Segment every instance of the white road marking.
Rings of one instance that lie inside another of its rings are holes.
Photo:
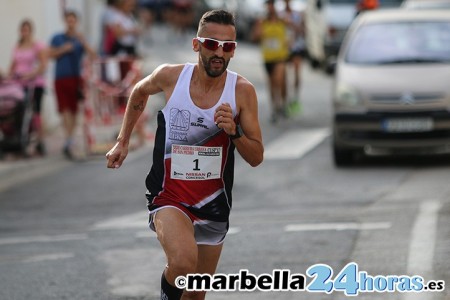
[[[142,210],[142,211],[135,213],[122,216],[108,219],[94,224],[91,230],[102,230],[121,229],[148,228],[148,211]]]
[[[238,227],[230,227],[228,231],[227,235],[232,235],[237,234],[241,232],[241,229]]]
[[[435,246],[437,222],[438,214],[441,204],[435,200],[431,202],[425,202],[420,205],[419,213],[415,221],[415,223],[412,229],[412,235],[409,249],[408,266],[408,273],[428,273],[432,271],[434,250]]]
[[[165,254],[160,248],[154,247],[135,248],[131,247],[130,249],[118,249],[106,250],[99,254],[98,259],[106,265],[106,274],[108,277],[107,283],[111,293],[128,299],[133,298],[142,298],[159,299],[159,291],[156,287],[160,286],[160,279],[166,263]]]
[[[43,177],[47,175],[55,173],[60,170],[70,165],[70,162],[64,160],[50,159],[46,159],[41,161],[42,160],[31,161],[6,163],[4,166],[0,166],[4,170],[0,170],[5,173],[5,176],[1,176],[0,185],[0,192],[4,191],[12,187],[30,180],[37,178]]]
[[[313,224],[315,223],[303,224],[293,224],[285,226],[284,230],[287,232],[312,231],[319,231],[334,230],[338,231],[347,230],[373,230],[388,229],[391,227],[391,223],[387,222],[367,223],[359,223],[351,222],[349,223],[321,223]]]
[[[145,231],[140,231],[136,232],[135,237],[138,238],[157,238],[156,233],[154,232],[150,229],[149,229]]]
[[[138,238],[157,238],[156,233],[149,229],[145,231],[140,231],[135,234],[135,237]],[[238,227],[230,227],[228,231],[227,235],[232,235],[237,234],[241,232],[241,229]]]
[[[407,265],[407,273],[409,274],[422,276],[426,281],[440,278],[434,278],[433,269],[434,252],[435,248],[437,226],[438,214],[441,207],[441,203],[434,201],[430,201],[421,203],[418,214],[411,232],[411,239],[409,249],[409,253]],[[418,294],[414,293],[409,293],[404,295],[403,299],[411,300],[415,299],[422,300],[432,299],[432,293],[422,293]]]
[[[85,240],[89,237],[85,234],[63,234],[65,235],[47,236],[40,236],[20,237],[4,238],[0,239],[0,245],[8,245],[17,244],[32,243],[53,242],[72,241],[81,240]]]
[[[123,229],[148,228],[148,212],[140,212],[109,219],[97,223],[92,226],[90,230],[106,230]],[[137,232],[135,235],[137,238],[141,238],[156,237],[156,236],[150,229]],[[237,227],[230,227],[228,233],[226,233],[230,235],[240,233],[241,229]]]
[[[287,132],[280,137],[268,144],[265,148],[264,158],[267,159],[279,160],[288,159],[296,159],[300,158],[316,147],[318,145],[326,138],[330,135],[329,129],[325,128],[320,128],[316,129],[304,129]]]
[[[55,253],[53,254],[49,254],[37,255],[29,257],[23,260],[24,263],[31,263],[47,261],[52,261],[65,259],[72,258],[75,256],[74,253]]]

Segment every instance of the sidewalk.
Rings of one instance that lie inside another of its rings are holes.
[[[71,160],[67,159],[62,153],[62,149],[64,142],[64,134],[61,127],[55,128],[48,133],[45,139],[45,143],[47,148],[47,155],[43,157],[35,155],[28,157],[20,157],[12,155],[7,155],[5,159],[0,160],[0,191],[29,180],[43,176],[50,173],[55,172],[70,165],[92,160],[104,160],[106,165],[105,155],[109,148],[103,152],[94,154],[87,154],[84,133],[80,122],[75,135],[75,141],[73,149],[75,159]],[[147,151],[148,147],[154,142],[154,128],[147,126],[147,138],[144,146],[138,147],[131,145],[129,151],[129,156],[142,151]]]
[[[32,154],[31,157],[21,157],[13,153],[7,153],[4,159],[0,160],[0,190],[5,189],[13,185],[38,176],[41,176],[49,172],[69,165],[76,162],[74,161],[70,161],[65,158],[62,153],[62,148],[64,141],[64,136],[61,128],[55,128],[46,133],[45,142],[47,150],[47,155],[43,157]],[[76,140],[77,146],[76,148],[78,152],[79,143],[81,142],[83,137],[77,131]]]

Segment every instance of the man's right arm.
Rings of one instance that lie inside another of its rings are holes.
[[[168,76],[171,68],[166,65],[162,65],[153,71],[154,72],[137,83],[134,87],[128,100],[124,118],[122,124],[121,129],[117,138],[117,142],[115,145],[106,155],[108,161],[106,166],[109,168],[119,168],[122,164],[128,153],[128,147],[132,132],[135,125],[144,110],[148,100],[149,96],[165,90],[169,83],[170,76]]]
[[[128,146],[132,131],[137,121],[144,110],[146,106],[149,96],[157,93],[162,91],[162,89],[158,83],[159,68],[151,74],[140,81],[135,85],[128,100],[124,118],[120,132],[117,141],[123,145]]]
[[[70,42],[66,42],[62,43],[60,37],[58,36],[54,36],[56,37],[53,37],[50,43],[50,46],[48,50],[48,56],[51,58],[56,59],[63,55],[72,51],[73,49],[73,44]]]

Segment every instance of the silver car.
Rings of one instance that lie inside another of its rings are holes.
[[[401,7],[408,9],[450,9],[450,0],[404,0]]]
[[[449,11],[431,10],[412,10],[397,9],[368,12],[360,15],[349,29],[338,57],[333,95],[334,112],[333,127],[333,146],[334,160],[337,167],[353,163],[355,153],[360,152],[371,155],[396,153],[403,154],[450,153],[450,15]]]

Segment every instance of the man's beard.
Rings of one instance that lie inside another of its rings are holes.
[[[226,60],[222,58],[215,56],[208,59],[208,58],[202,55],[200,55],[203,66],[208,76],[213,77],[213,78],[218,77],[223,74],[226,70],[228,66],[230,60]],[[220,60],[222,63],[222,68],[218,70],[217,69],[213,69],[211,65],[213,60]]]

